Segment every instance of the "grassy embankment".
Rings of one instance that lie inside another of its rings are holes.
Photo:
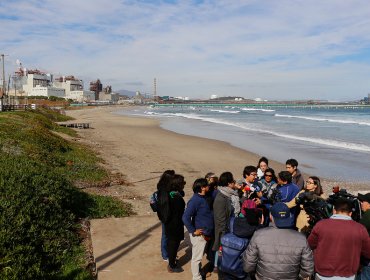
[[[109,172],[99,165],[100,159],[85,146],[67,141],[54,132],[60,132],[76,137],[75,131],[58,126],[54,121],[66,121],[68,117],[43,109],[37,111],[0,113],[0,279],[93,279],[86,267],[87,263],[81,235],[81,218],[97,218],[111,216],[120,217],[132,214],[131,206],[113,198],[88,194],[75,187],[76,183],[85,185],[109,182]]]

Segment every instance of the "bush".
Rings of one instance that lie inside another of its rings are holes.
[[[61,131],[61,128],[49,119],[60,120],[61,115],[50,110],[42,109],[30,112],[2,113],[0,117],[0,150],[7,154],[16,156],[21,155],[26,156],[38,162],[42,162],[52,167],[56,168],[72,181],[81,179],[88,182],[102,180],[108,177],[107,171],[97,165],[98,159],[94,153],[85,147],[76,143],[71,143],[51,131]],[[72,129],[63,128],[66,130],[74,131]]]
[[[108,179],[108,172],[97,165],[99,160],[94,153],[85,147],[74,143],[70,143],[51,131],[58,131],[58,126],[49,119],[55,120],[63,118],[48,110],[44,109],[26,112],[12,112],[0,114],[0,253],[0,279],[89,279],[89,275],[83,266],[83,260],[78,232],[79,228],[78,219],[85,217],[127,216],[132,213],[129,205],[109,197],[101,197],[84,193],[73,186],[75,181],[82,181],[86,184]]]
[[[65,254],[78,240],[73,232],[76,226],[74,221],[75,217],[69,206],[72,199],[73,189],[72,185],[62,177],[45,166],[25,158],[16,158],[2,154],[0,160],[0,167],[2,171],[0,175],[0,210],[1,214],[0,221],[0,273],[1,279],[41,279],[52,278],[60,268]]]

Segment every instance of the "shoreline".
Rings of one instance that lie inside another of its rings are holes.
[[[246,165],[255,165],[261,156],[252,152],[234,146],[228,142],[195,136],[186,135],[164,129],[160,125],[160,120],[148,117],[123,115],[114,113],[120,110],[132,110],[136,107],[99,107],[87,110],[83,109],[79,110],[67,111],[67,114],[73,117],[79,122],[90,122],[92,129],[77,130],[81,137],[80,141],[90,145],[100,156],[105,162],[106,167],[114,173],[119,172],[124,174],[130,185],[124,187],[118,186],[106,191],[126,201],[132,202],[138,214],[152,214],[148,202],[149,197],[156,188],[156,184],[161,173],[167,169],[173,169],[179,174],[183,175],[187,183],[185,187],[186,199],[190,197],[192,193],[191,187],[194,180],[212,171],[218,176],[223,172],[228,171],[232,172],[236,180],[241,179],[243,170]],[[356,195],[358,191],[368,190],[366,183],[358,182],[347,182],[331,180],[320,178],[326,194],[330,194],[332,187],[338,185]],[[271,160],[269,165],[275,170],[276,174],[286,168],[284,163]],[[303,172],[305,179],[309,175]]]
[[[305,180],[310,176],[315,176],[319,177],[323,186],[324,192],[327,194],[331,193],[334,186],[338,186],[341,188],[345,189],[355,195],[357,195],[357,191],[364,193],[368,192],[370,188],[367,181],[360,181],[350,180],[346,181],[342,179],[329,178],[325,176],[316,174],[317,173],[304,171],[301,168],[301,172]],[[111,113],[124,117],[141,118],[145,119],[149,119],[157,122],[158,128],[167,131],[180,135],[188,137],[194,137],[223,143],[229,145],[233,148],[238,149],[242,151],[247,153],[257,159],[254,164],[253,162],[245,164],[243,167],[247,165],[255,165],[261,157],[266,155],[257,153],[254,151],[249,150],[244,147],[240,147],[236,145],[230,141],[217,139],[204,136],[195,135],[191,133],[187,134],[174,130],[170,128],[166,128],[165,121],[161,118],[152,117],[149,115],[145,116],[137,115],[121,114],[116,112],[122,112],[122,110],[112,110]],[[281,171],[285,170],[285,161],[283,162],[269,158],[270,167],[272,167],[277,175]],[[302,162],[299,166],[310,169],[314,166],[312,166]],[[128,107],[128,110],[135,110],[136,105],[135,107]],[[235,178],[237,176],[232,172]]]
[[[214,139],[228,142],[237,147],[257,154],[261,154],[272,160],[285,163],[288,158],[294,158],[298,160],[301,172],[332,180],[351,182],[370,182],[370,163],[368,159],[370,148],[370,132],[361,129],[368,119],[363,112],[348,112],[332,110],[320,110],[316,112],[310,109],[304,111],[293,109],[276,109],[268,111],[261,109],[251,110],[247,108],[240,109],[229,107],[214,109],[206,107],[202,108],[187,107],[181,108],[155,108],[144,106],[135,108],[132,112],[128,111],[118,112],[124,114],[130,114],[152,117],[160,119],[162,128],[183,134]],[[357,118],[359,122],[355,125],[342,124]],[[364,118],[364,123],[360,122],[361,118]]]

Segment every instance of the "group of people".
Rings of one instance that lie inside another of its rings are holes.
[[[194,280],[201,280],[210,273],[219,272],[224,279],[359,279],[370,279],[370,193],[357,195],[363,212],[360,222],[352,220],[353,202],[344,198],[336,199],[333,203],[334,209],[330,218],[322,220],[313,225],[311,218],[299,201],[303,194],[312,199],[326,199],[318,176],[310,176],[305,183],[296,159],[286,160],[286,170],[279,172],[276,177],[274,170],[268,166],[268,160],[263,156],[256,166],[246,166],[243,171],[243,180],[236,181],[232,173],[224,172],[218,177],[213,173],[206,174],[205,178],[196,179],[192,188],[194,193],[186,205],[184,199],[184,187],[186,183],[183,176],[176,174],[174,170],[168,170],[163,173],[157,185],[157,190],[152,196],[151,205],[162,223],[161,253],[164,260],[168,262],[167,270],[171,273],[183,272],[176,259],[179,246],[184,237],[184,225],[188,231],[192,247],[191,270]],[[201,273],[201,263],[205,253],[209,262]]]

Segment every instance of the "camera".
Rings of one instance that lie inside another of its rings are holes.
[[[361,218],[361,207],[360,202],[357,197],[349,193],[348,193],[346,189],[341,189],[337,186],[333,188],[333,194],[328,197],[327,201],[329,204],[334,205],[335,201],[340,198],[342,199],[346,199],[351,202],[352,208],[352,216],[351,216],[354,221],[359,221]]]

